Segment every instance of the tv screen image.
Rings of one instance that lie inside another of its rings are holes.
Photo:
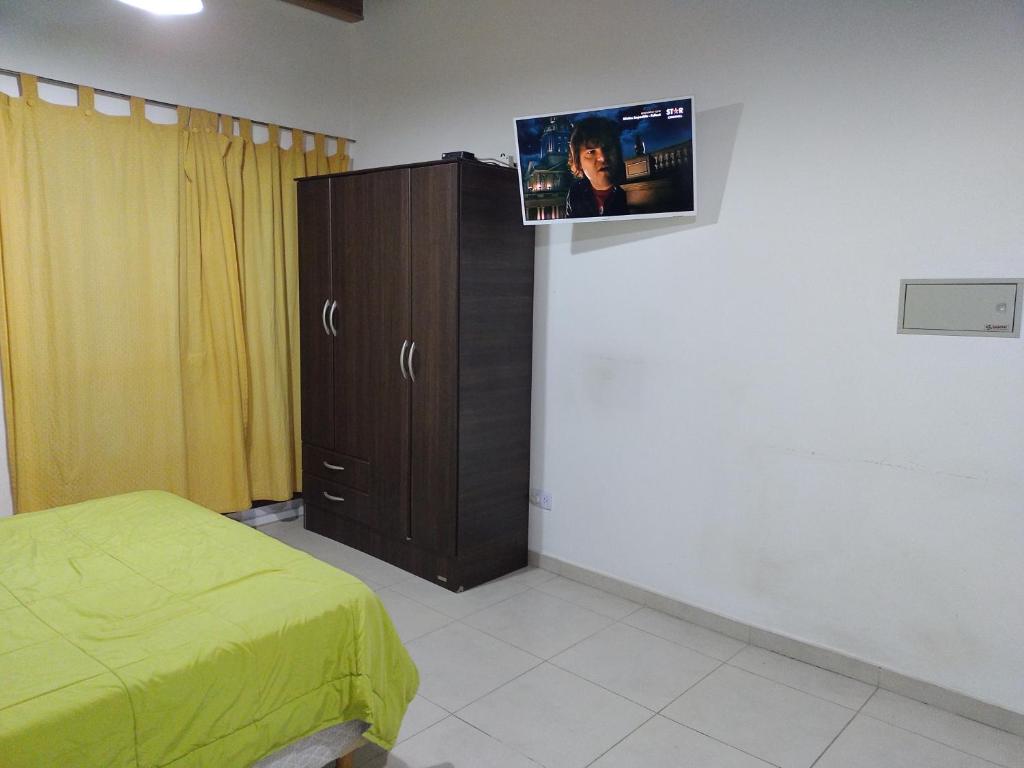
[[[523,223],[533,225],[565,221],[600,220],[694,215],[694,138],[693,101],[690,97],[515,118]]]

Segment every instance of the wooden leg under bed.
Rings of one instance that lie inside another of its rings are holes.
[[[336,768],[353,768],[353,757],[352,752],[348,754],[338,758],[335,764]]]

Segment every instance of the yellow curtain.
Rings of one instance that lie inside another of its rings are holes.
[[[348,161],[342,141],[337,152],[327,156],[324,136],[316,134],[312,151],[304,151],[304,133],[293,129],[289,149],[280,147],[280,128],[269,125],[269,142],[254,144],[251,121],[239,120],[239,136],[231,136],[231,118],[221,115],[220,131],[230,137],[225,161],[242,289],[244,323],[252,370],[263,374],[252,379],[248,415],[249,481],[253,498],[269,499],[286,498],[301,482],[301,455],[299,383],[298,258],[295,177],[347,170]],[[289,462],[281,461],[281,453],[287,449]]]
[[[52,105],[38,99],[34,78],[22,76],[22,98],[0,98],[0,343],[10,470],[16,511],[27,511],[140,488],[164,488],[221,511],[245,508],[252,498],[284,499],[299,488],[297,258],[294,177],[347,168],[344,144],[328,159],[320,138],[308,154],[299,141],[286,151],[272,141],[255,145],[250,133],[235,137],[218,128],[229,123],[203,111],[179,109],[179,126],[154,125],[145,119],[142,100],[132,99],[132,117],[110,117],[94,111],[91,89],[81,88],[78,108]]]

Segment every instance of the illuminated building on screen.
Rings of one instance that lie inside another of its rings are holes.
[[[684,210],[693,210],[692,165],[692,140],[688,140],[634,156],[625,161],[626,180],[622,187],[626,194],[630,212],[637,214]]]
[[[526,170],[524,196],[527,220],[542,220],[564,218],[565,212],[565,198],[573,177],[568,169],[568,151],[571,126],[565,117],[552,117],[541,133],[541,158],[530,163]]]

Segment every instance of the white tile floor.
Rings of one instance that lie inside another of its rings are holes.
[[[375,768],[768,768],[1024,768],[1024,739],[839,675],[775,654],[534,567],[457,595],[357,551],[304,530],[300,520],[264,526],[261,530],[361,578],[380,595],[421,674],[421,691],[406,714],[398,744],[389,755],[370,745],[356,754],[356,766]]]

